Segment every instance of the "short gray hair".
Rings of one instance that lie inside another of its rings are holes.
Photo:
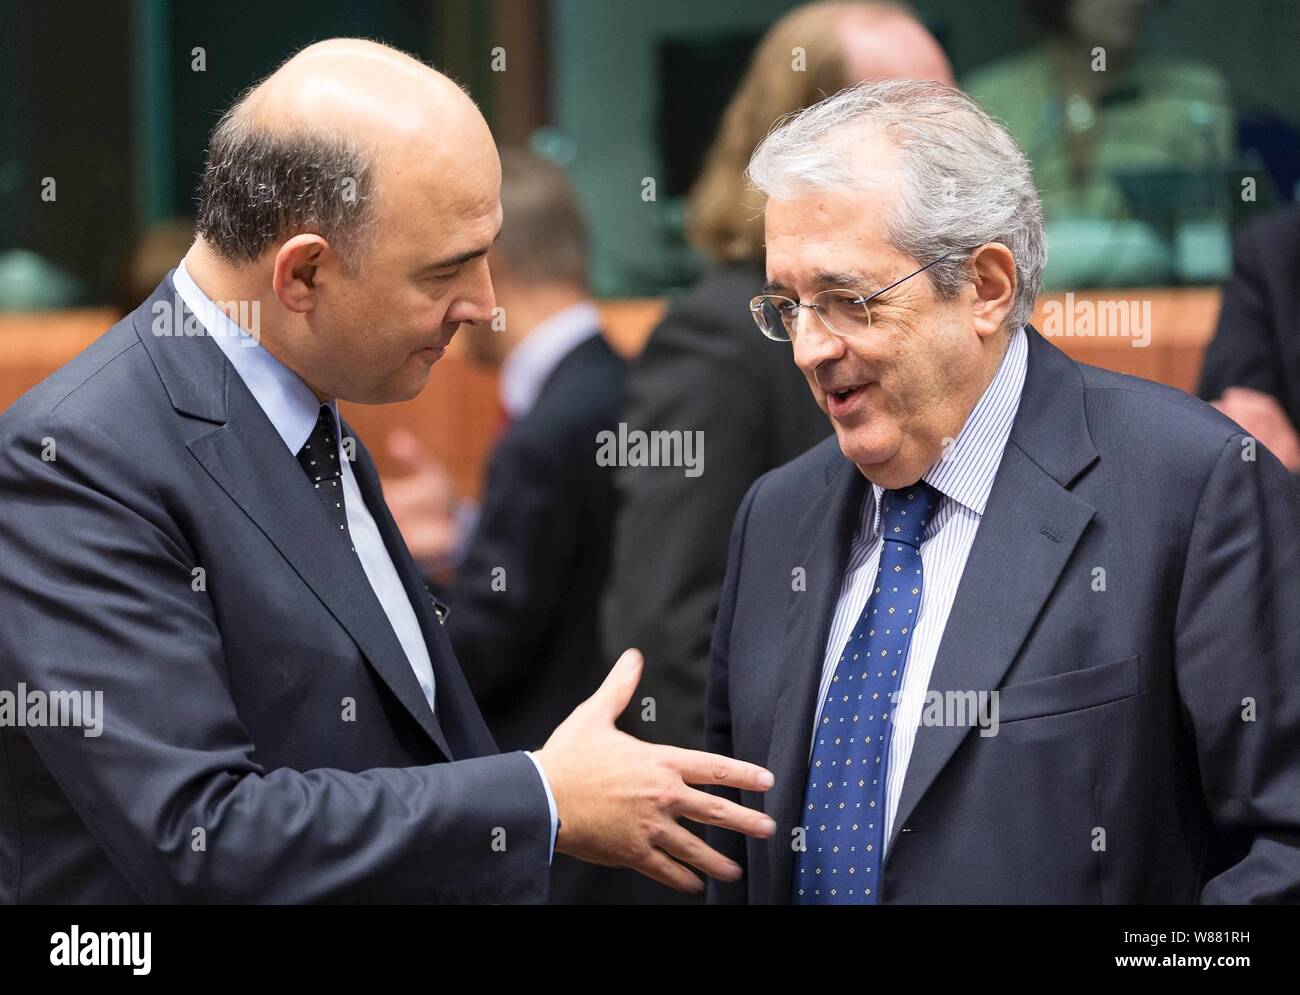
[[[222,258],[237,264],[256,262],[266,251],[294,235],[306,232],[322,235],[339,256],[347,274],[357,276],[373,235],[376,219],[372,150],[345,135],[296,129],[272,129],[255,123],[245,106],[252,87],[221,117],[212,134],[198,193],[196,230]]]
[[[785,196],[802,187],[863,189],[864,179],[854,163],[854,126],[875,125],[890,137],[903,159],[899,200],[885,235],[886,242],[924,264],[952,252],[953,256],[926,271],[940,299],[951,299],[969,279],[965,264],[972,249],[989,242],[1005,243],[1015,259],[1017,278],[1009,323],[1012,328],[1029,321],[1041,283],[1047,252],[1041,205],[1027,158],[1008,131],[959,90],[936,81],[891,80],[856,84],[778,123],[757,148],[746,171],[752,186],[767,196]]]

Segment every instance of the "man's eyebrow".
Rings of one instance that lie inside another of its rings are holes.
[[[816,285],[831,288],[846,288],[858,290],[866,290],[882,284],[874,275],[855,271],[841,271],[837,272],[820,272],[815,275],[814,281]]]
[[[814,274],[813,283],[817,286],[830,289],[839,288],[853,289],[859,291],[869,291],[883,284],[878,276],[854,271],[832,272],[823,271]],[[782,282],[774,280],[770,280],[764,284],[762,292],[766,294],[786,294],[790,293]]]
[[[436,270],[452,268],[486,255],[490,248],[490,243],[488,246],[468,251],[427,264],[420,269],[420,273]],[[499,228],[492,240],[493,244],[500,238],[501,229]]]

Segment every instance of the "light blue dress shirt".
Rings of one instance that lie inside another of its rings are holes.
[[[335,401],[322,402],[302,380],[234,322],[196,284],[182,261],[172,275],[177,293],[225,355],[295,458],[314,428],[323,402],[333,410],[339,442],[343,439]],[[431,710],[436,712],[436,687],[430,656],[414,610],[376,524],[362,496],[345,451],[340,452],[347,522],[356,554],[406,656]],[[551,847],[553,853],[558,824],[556,805],[547,778],[536,758],[525,751],[536,767],[546,793],[551,821]]]

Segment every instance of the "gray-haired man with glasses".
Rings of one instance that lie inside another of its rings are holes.
[[[748,175],[765,197],[767,288],[749,307],[762,334],[787,346],[837,435],[753,484],[736,518],[712,653],[707,721],[709,750],[765,764],[777,778],[769,794],[727,792],[776,820],[770,840],[712,839],[747,871],[743,880],[710,886],[712,901],[797,904],[1297,902],[1300,891],[1300,617],[1279,607],[1300,603],[1300,493],[1278,461],[1226,417],[1180,391],[1074,363],[1028,325],[1046,256],[1042,217],[1028,162],[1012,138],[967,97],[946,85],[893,80],[850,88],[779,125],[755,152]]]

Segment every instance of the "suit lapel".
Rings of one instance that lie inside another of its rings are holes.
[[[808,774],[809,753],[826,642],[850,552],[849,538],[854,533],[868,481],[836,451],[826,468],[827,486],[821,497],[809,507],[797,525],[793,549],[803,553],[802,561],[792,565],[806,568],[806,591],[791,591],[788,599],[781,659],[780,680],[767,766],[775,776],[774,787],[764,795],[764,809],[777,823],[777,831],[767,843],[772,890],[768,900],[776,904],[788,903],[793,867],[790,831],[801,823],[800,812]]]
[[[356,555],[344,543],[323,541],[333,526],[300,466],[242,381],[235,375],[218,346],[203,335],[190,337],[156,336],[150,332],[149,317],[156,300],[180,308],[169,278],[136,313],[136,328],[160,375],[176,411],[217,423],[215,428],[189,441],[189,451],[227,495],[247,514],[349,635],[388,687],[445,756],[450,756],[449,748],[389,621]]]
[[[998,688],[1096,510],[1067,488],[1097,457],[1087,429],[1083,382],[1078,366],[1027,326],[1029,341],[1028,367],[1019,409],[940,643],[928,688],[933,691],[984,691]],[[886,862],[899,832],[971,728],[922,725],[918,730],[894,821]]]

